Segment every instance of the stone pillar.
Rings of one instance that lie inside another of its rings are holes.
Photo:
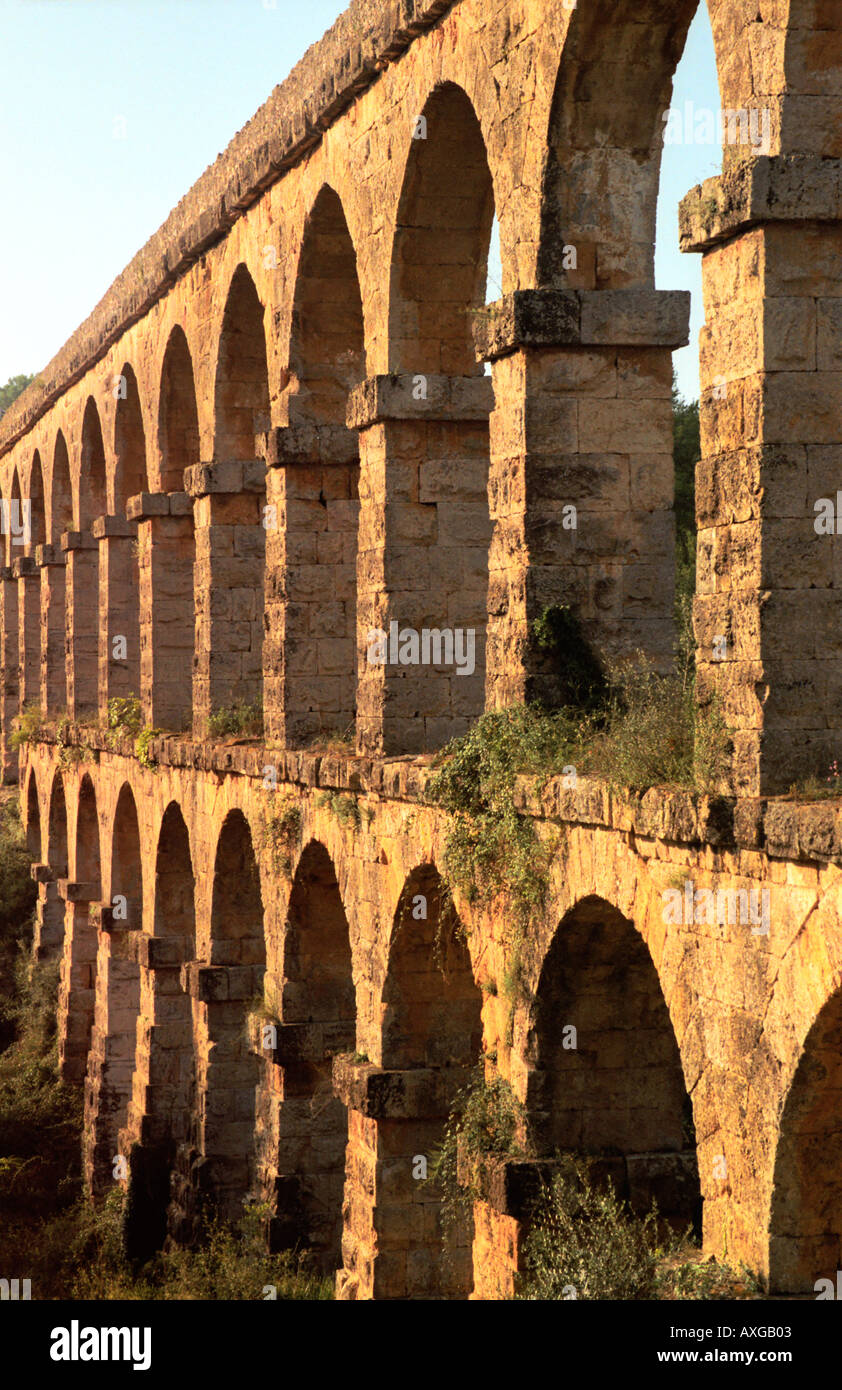
[[[457,1092],[467,1081],[467,1071],[461,1067],[387,1070],[343,1056],[333,1059],[334,1092],[348,1107],[349,1126],[342,1248],[343,1268],[337,1273],[336,1297],[342,1300],[389,1299],[468,1298],[473,1284],[471,1245],[468,1231],[445,1232],[442,1226],[441,1195],[432,1180],[419,1177],[419,1159],[430,1164]]]
[[[0,571],[0,656],[2,675],[0,679],[0,736],[2,740],[2,771],[4,784],[18,782],[18,756],[11,746],[14,719],[19,711],[19,659],[17,582],[10,566],[1,566]]]
[[[93,535],[99,546],[98,701],[100,716],[106,718],[110,698],[140,694],[140,635],[137,549],[137,523],[120,516],[101,516],[93,524]]]
[[[839,756],[842,727],[842,668],[840,586],[842,571],[842,428],[839,403],[842,396],[842,302],[838,271],[842,240],[838,191],[839,161],[809,156],[757,158],[706,182],[682,200],[680,222],[682,250],[702,252],[706,322],[701,335],[701,461],[697,470],[698,574],[694,615],[697,645],[697,693],[704,708],[716,697],[734,735],[733,788],[747,797],[775,794],[805,776],[827,777],[830,763]]]
[[[60,955],[64,938],[65,916],[65,904],[59,893],[57,879],[54,871],[48,864],[39,863],[31,865],[31,874],[38,887],[32,950],[32,958],[39,962]]]
[[[260,1064],[246,1035],[246,1003],[262,990],[264,969],[255,965],[225,966],[195,960],[184,963],[180,975],[181,990],[193,1000],[196,1076],[190,1144],[181,1151],[174,1182],[175,1223],[206,1206],[215,1210],[225,1222],[237,1223],[243,1216],[243,1200],[256,1192],[255,1137],[255,1094],[260,1076]]]
[[[67,698],[65,627],[65,554],[60,548],[52,545],[41,545],[36,548],[36,562],[40,568],[40,606],[41,628],[40,700],[42,716],[46,717],[66,708]]]
[[[97,955],[94,1011],[84,1088],[83,1175],[87,1189],[94,1194],[107,1190],[114,1180],[114,1169],[121,1123],[125,1118],[132,1090],[136,1044],[136,1027],[139,1011],[138,965],[129,948],[130,932],[125,921],[115,920],[110,904],[91,904],[91,926],[97,933]]]
[[[207,737],[209,714],[237,701],[262,709],[262,698],[265,529],[263,511],[265,499],[265,465],[261,459],[247,462],[221,462],[199,465],[185,470],[185,488],[194,501],[196,556],[196,648],[193,673],[194,733],[199,737]]]
[[[668,667],[673,650],[674,542],[671,383],[671,349],[687,343],[690,294],[639,290],[543,290],[516,291],[475,316],[477,358],[493,363],[495,407],[491,420],[491,470],[489,491],[494,528],[490,559],[487,706],[495,709],[538,699],[552,705],[568,700],[565,653],[542,650],[533,638],[533,624],[547,609],[570,608],[591,651],[601,663],[643,650],[660,669]]]
[[[483,709],[488,549],[490,530],[487,491],[488,463],[488,418],[493,400],[488,377],[408,376],[380,376],[361,383],[349,398],[347,424],[360,432],[360,506],[357,575],[357,745],[360,752],[384,755],[430,751],[467,729]],[[386,635],[378,648],[377,633]]]
[[[85,1077],[94,1007],[97,948],[97,930],[90,917],[90,906],[98,897],[97,884],[59,879],[58,894],[65,904],[65,926],[58,1003],[58,1026],[59,1068],[62,1080],[77,1083],[82,1082]]]
[[[40,578],[35,559],[31,557],[19,557],[13,561],[12,570],[18,584],[19,694],[19,707],[21,711],[29,704],[40,704],[40,657],[41,637],[40,614]]]
[[[343,426],[304,426],[276,428],[255,441],[267,464],[266,610],[263,662],[264,715],[267,740],[290,747],[303,747],[321,735],[344,734],[353,723],[356,706],[357,662],[356,616],[359,448],[356,434]]]
[[[137,932],[129,938],[129,951],[140,970],[140,1007],[134,1072],[126,1122],[118,1137],[118,1151],[128,1159],[125,1241],[132,1258],[146,1258],[165,1243],[170,1193],[170,1176],[177,1152],[188,1145],[191,1135],[191,1106],[194,1069],[192,1043],[191,1002],[180,986],[180,966],[190,955],[187,938],[161,938]]]
[[[67,711],[71,721],[84,721],[95,716],[97,711],[98,621],[98,556],[96,543],[88,533],[73,531],[63,534],[61,544],[66,556],[66,598]]]
[[[144,493],[127,500],[127,518],[138,523],[138,547],[140,610],[140,694],[145,722],[174,732],[190,727],[192,716],[192,681],[194,638],[194,574],[193,507],[186,493]]]

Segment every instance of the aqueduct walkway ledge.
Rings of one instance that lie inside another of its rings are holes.
[[[22,800],[39,889],[37,952],[61,955],[60,1046],[63,1074],[86,1084],[86,1178],[95,1192],[112,1183],[114,1155],[126,1157],[127,1229],[184,1239],[208,1195],[236,1210],[246,1196],[268,1201],[275,1244],[308,1244],[346,1297],[503,1297],[512,1291],[536,1177],[559,1151],[596,1152],[631,1199],[701,1223],[706,1250],[759,1270],[777,1290],[808,1291],[837,1266],[841,1228],[836,1134],[842,1002],[842,805],[738,799],[656,789],[630,796],[596,780],[520,779],[516,799],[552,852],[546,908],[520,947],[520,990],[506,993],[513,949],[506,898],[481,911],[456,893],[457,932],[442,887],[448,816],[424,799],[430,758],[384,760],[172,739],[153,740],[143,768],[130,741],[77,728],[22,750]],[[472,1242],[443,1263],[438,1197],[412,1174],[439,1142],[454,1090],[482,1058],[487,1075],[507,1077],[529,1115],[535,1159],[490,1170],[474,1213]]]

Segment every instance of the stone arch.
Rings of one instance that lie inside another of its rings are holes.
[[[183,727],[192,705],[191,695],[195,641],[194,566],[196,560],[193,509],[189,504],[172,508],[169,515],[141,520],[139,524],[139,582],[141,617],[141,696],[149,721],[175,728]],[[159,491],[176,495],[183,501],[185,469],[199,463],[199,425],[192,359],[183,329],[176,325],[170,334],[163,360],[159,402],[158,439],[160,458]]]
[[[100,415],[94,398],[90,395],[86,402],[83,418],[80,466],[80,530],[89,531],[93,521],[107,512],[107,469]]]
[[[113,489],[115,514],[125,514],[128,499],[148,489],[145,430],[136,375],[131,365],[125,362],[118,380],[121,386],[125,382],[125,395],[121,389],[116,405],[114,442],[115,466]]]
[[[94,1013],[85,1087],[84,1172],[91,1191],[103,1190],[113,1182],[113,1161],[118,1152],[118,1137],[127,1115],[132,1090],[140,1001],[140,976],[137,954],[132,948],[143,921],[143,881],[141,843],[136,804],[129,783],[122,784],[115,809],[111,843],[109,896],[101,905],[98,934]]]
[[[140,694],[140,576],[137,522],[127,518],[128,499],[148,490],[145,434],[137,380],[131,364],[125,363],[117,380],[119,392],[116,408],[114,432],[115,465],[112,488],[112,503],[115,521],[100,541],[101,622],[100,669],[100,706],[107,708],[107,699]]]
[[[777,1134],[769,1227],[769,1283],[771,1293],[815,1295],[817,1280],[829,1279],[837,1297],[837,1272],[842,1266],[842,986],[829,997],[806,1036],[783,1107]]]
[[[43,850],[40,809],[37,780],[34,768],[30,767],[27,782],[26,805],[26,837],[27,849],[30,859],[34,862],[41,862]]]
[[[27,553],[32,555],[36,546],[42,546],[46,541],[46,521],[44,472],[40,450],[35,450],[31,465],[27,493],[31,506],[31,517],[30,538]]]
[[[471,312],[485,304],[489,245],[494,215],[494,191],[482,131],[472,103],[462,88],[449,82],[434,88],[419,119],[426,123],[422,138],[412,140],[398,210],[391,269],[389,321],[391,370],[466,376],[483,374],[474,352]]]
[[[602,1156],[605,1173],[636,1211],[646,1212],[655,1198],[661,1215],[684,1226],[690,1220],[701,1231],[701,1201],[692,1106],[685,1084],[680,1054],[655,965],[646,944],[632,922],[603,898],[591,895],[582,899],[564,915],[545,956],[536,991],[532,1025],[527,1042],[527,1109],[532,1140],[539,1155],[548,1157],[565,1152]]]
[[[61,773],[57,770],[52,781],[48,814],[47,843],[47,860],[56,878],[66,878],[68,874],[68,838],[65,790]]]
[[[198,463],[200,450],[198,412],[192,357],[184,330],[177,324],[169,335],[162,365],[159,403],[158,442],[160,454],[160,490],[164,492],[182,492],[184,485],[184,469]]]
[[[307,217],[303,233],[295,287],[289,353],[289,369],[292,379],[289,386],[290,424],[305,421],[345,429],[348,394],[366,376],[364,315],[356,254],[341,199],[328,183],[322,186]]]
[[[222,320],[215,373],[215,482],[196,491],[196,571],[204,577],[196,592],[196,657],[193,682],[194,708],[200,729],[213,711],[239,701],[263,709],[263,663],[265,531],[264,526],[265,464],[255,456],[255,435],[269,430],[270,405],[264,309],[246,264],[239,264],[232,276]]]
[[[188,831],[180,808],[174,800],[168,804],[160,825],[155,863],[153,935],[140,971],[141,1004],[136,1063],[135,1097],[131,1105],[122,1150],[129,1153],[130,1171],[124,1229],[127,1250],[133,1258],[144,1259],[163,1246],[168,1230],[177,1244],[191,1237],[189,1188],[191,1121],[196,1105],[196,1073],[193,1040],[194,1018],[200,1006],[193,1004],[181,981],[181,965],[195,958],[195,882]]]
[[[241,262],[233,273],[224,310],[217,357],[215,384],[215,457],[220,460],[252,461],[255,456],[255,435],[270,427],[270,400],[266,335],[264,324],[265,312],[252,277],[246,265]]]
[[[280,1113],[278,1203],[275,1243],[282,1248],[303,1247],[312,1250],[324,1272],[334,1271],[341,1263],[342,1206],[348,1117],[345,1105],[333,1094],[331,1066],[332,1056],[353,1051],[356,1044],[356,1001],[348,924],[332,860],[322,844],[311,840],[300,857],[293,882],[284,939],[284,981],[279,1053],[284,1070],[284,1102]]]
[[[97,955],[97,930],[91,918],[91,908],[96,909],[102,898],[100,841],[96,794],[90,775],[86,773],[80,785],[77,804],[73,866],[72,894],[67,901],[59,999],[59,1059],[62,1078],[72,1083],[85,1079],[94,1014]]]
[[[68,669],[68,708],[73,718],[86,719],[96,712],[99,699],[99,638],[100,562],[98,542],[93,538],[93,523],[107,514],[107,470],[100,416],[95,400],[90,396],[87,400],[83,416],[79,485],[79,533],[67,554],[66,576],[68,616],[72,616],[71,647]]]
[[[121,915],[116,915],[116,920],[126,923],[122,930],[135,931],[143,929],[143,876],[140,831],[136,803],[129,783],[124,783],[120,790],[115,813],[112,837],[111,870],[111,900],[113,908],[115,894],[126,901],[118,905]]]
[[[359,446],[357,433],[346,428],[348,394],[365,375],[364,322],[356,253],[339,196],[329,185],[322,186],[305,224],[295,289],[289,357],[292,380],[287,398],[294,458],[283,471],[274,470],[270,485],[281,490],[277,500],[284,510],[288,543],[277,567],[283,566],[284,622],[270,623],[270,632],[280,630],[288,656],[283,669],[284,738],[290,746],[301,746],[320,735],[344,732],[353,722],[356,700],[356,569],[359,504]],[[303,451],[294,443],[300,426]]]
[[[255,1179],[256,1092],[259,1080],[259,1062],[246,1031],[248,1002],[264,987],[265,955],[263,908],[260,880],[248,822],[238,809],[227,814],[220,831],[215,855],[211,912],[210,970],[201,1016],[209,1050],[200,1049],[201,1135],[208,1193],[223,1219],[234,1222],[242,1216],[243,1202],[252,1192]]]
[[[62,534],[73,529],[74,519],[73,493],[68,450],[63,432],[60,428],[57,433],[54,447],[50,494],[50,520],[49,541],[54,546],[59,546]]]
[[[20,528],[22,524],[22,503],[23,493],[18,469],[15,465],[12,470],[10,484],[10,517],[6,532],[5,550],[6,554],[6,564],[10,566],[15,560],[24,554],[24,547],[16,541],[15,532],[20,536]]]
[[[378,1256],[387,1254],[394,1269],[375,1274],[374,1297],[466,1298],[473,1288],[472,1221],[446,1231],[442,1224],[440,1195],[431,1182],[416,1179],[412,1166],[417,1155],[432,1155],[441,1144],[450,1103],[479,1061],[482,1043],[481,994],[476,984],[461,923],[435,866],[427,864],[417,867],[407,879],[396,910],[382,1000],[381,1062],[385,1071],[396,1071],[411,1095],[411,1073],[420,1069],[435,1073],[425,1104],[418,1104],[416,1115],[378,1121],[378,1150],[390,1155],[390,1172],[378,1170],[375,1221]]]

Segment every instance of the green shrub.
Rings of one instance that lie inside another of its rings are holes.
[[[235,735],[247,737],[262,737],[264,728],[262,708],[259,704],[236,700],[232,705],[219,708],[211,713],[208,719],[208,731],[210,736],[216,738]]]
[[[22,746],[29,743],[38,741],[41,731],[41,716],[40,703],[33,702],[27,704],[13,722],[13,730],[10,741],[10,745],[13,750],[17,750]]]
[[[107,712],[107,729],[109,733],[118,734],[125,734],[135,738],[139,735],[143,726],[143,718],[140,699],[137,695],[132,694],[126,697],[114,697],[109,700]]]
[[[288,877],[292,868],[293,856],[300,839],[302,819],[301,807],[295,796],[287,796],[282,799],[271,814],[264,814],[260,832],[260,847],[269,854],[274,870]]]
[[[155,738],[160,737],[163,731],[159,728],[147,724],[141,731],[135,741],[135,755],[140,765],[148,769],[153,769],[156,765],[150,751],[150,744]]]
[[[524,1300],[601,1299],[632,1300],[653,1298],[656,1288],[657,1217],[654,1209],[644,1219],[634,1217],[609,1186],[598,1187],[590,1183],[587,1162],[567,1155],[536,1205],[533,1225],[524,1246],[524,1269],[517,1297]]]
[[[434,1157],[430,1177],[441,1186],[443,1219],[448,1227],[461,1222],[469,1215],[473,1202],[482,1196],[482,1163],[486,1158],[523,1157],[526,1151],[520,1137],[526,1129],[525,1111],[508,1082],[499,1076],[488,1082],[481,1063],[473,1072],[468,1082],[456,1095],[446,1124],[442,1144]]]

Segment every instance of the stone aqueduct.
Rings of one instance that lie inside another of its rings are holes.
[[[838,755],[841,662],[838,540],[814,535],[813,501],[836,494],[842,450],[842,17],[831,0],[709,0],[724,107],[770,111],[771,148],[725,147],[722,170],[681,205],[682,245],[704,256],[697,625],[699,698],[719,689],[735,738],[732,787],[717,799],[662,791],[623,798],[597,782],[520,787],[521,806],[555,847],[546,920],[524,949],[524,993],[507,1017],[505,902],[488,914],[455,897],[468,945],[449,935],[441,971],[443,814],[422,797],[431,752],[488,708],[554,693],[526,634],[547,603],[572,602],[596,650],[614,656],[641,648],[663,663],[672,645],[671,349],[687,340],[687,295],[654,290],[652,246],[664,113],[695,0],[356,0],[186,197],[0,426],[2,499],[31,501],[31,534],[9,534],[0,587],[3,776],[19,786],[39,894],[35,953],[61,956],[59,1032],[62,1073],[85,1086],[84,1173],[95,1193],[112,1184],[114,1155],[127,1157],[127,1237],[139,1254],[188,1234],[207,1194],[234,1216],[248,1194],[269,1202],[274,1245],[309,1244],[344,1298],[505,1297],[520,1259],[530,1164],[499,1164],[475,1206],[473,1242],[442,1261],[439,1202],[412,1167],[438,1143],[451,1095],[477,1061],[510,1080],[532,1118],[540,1149],[602,1150],[629,1194],[701,1219],[706,1249],[761,1270],[777,1291],[807,1290],[839,1266],[842,1225],[842,814],[833,801],[807,806],[775,795]],[[368,663],[367,633],[392,623],[477,630],[477,671]],[[731,921],[665,921],[664,890],[685,883],[769,892],[769,932]],[[209,716],[236,697],[263,705],[263,743],[210,739]],[[134,692],[155,735],[141,760],[131,739],[101,732],[109,699]],[[487,253],[495,210],[500,228],[504,298],[484,309]],[[294,804],[301,826],[285,864],[268,829]],[[39,703],[39,734],[15,750],[13,719]],[[356,753],[325,751],[324,737],[356,722]],[[568,503],[579,509],[574,535],[560,525]],[[578,1028],[578,1050],[561,1045],[567,1023]]]

